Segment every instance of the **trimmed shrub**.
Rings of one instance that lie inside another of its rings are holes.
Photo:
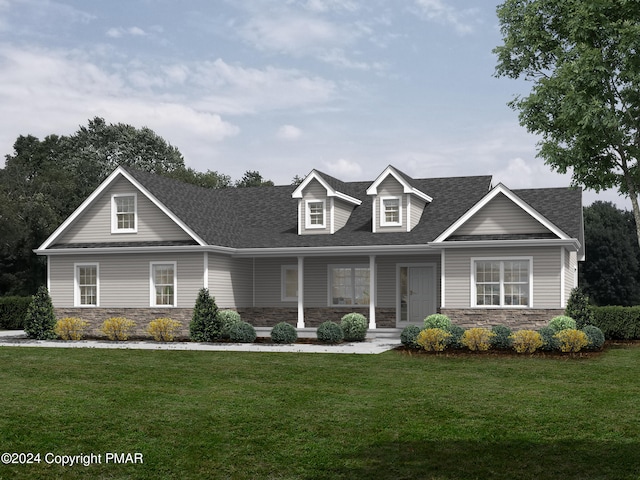
[[[607,339],[624,340],[629,340],[640,339],[640,307],[604,306],[606,307],[593,307],[593,313],[594,315],[593,324],[601,329]]]
[[[593,325],[587,325],[581,330],[586,334],[589,344],[588,342],[587,348],[590,350],[601,350],[605,342],[605,337],[601,329]]]
[[[368,326],[366,317],[364,315],[357,313],[350,313],[342,317],[340,325],[344,335],[344,340],[349,342],[358,341],[365,341]]]
[[[33,297],[26,297],[12,296],[10,297],[0,297],[0,329],[15,330],[21,330],[25,328],[25,320],[28,309]]]
[[[190,337],[193,341],[200,342],[209,342],[217,340],[221,338],[222,330],[222,324],[218,316],[218,308],[213,297],[210,296],[208,289],[203,288],[199,291],[194,308],[190,325]]]
[[[420,332],[417,338],[417,343],[425,350],[439,352],[444,351],[447,345],[447,339],[451,337],[451,333],[441,328],[431,328],[429,329],[425,329]]]
[[[407,325],[402,331],[400,336],[401,342],[405,347],[412,348],[418,348],[420,347],[417,342],[417,338],[421,330],[417,325]]]
[[[589,304],[589,299],[579,287],[575,287],[571,292],[565,311],[565,315],[576,320],[576,328],[581,329],[588,325],[592,325],[594,321],[594,315],[591,307]]]
[[[271,332],[271,339],[274,343],[283,344],[287,344],[294,343],[297,339],[297,333],[295,327],[285,322],[281,322],[274,326]]]
[[[540,333],[532,330],[519,330],[512,334],[511,337],[514,350],[518,353],[533,353],[543,345],[543,341]]]
[[[487,351],[491,346],[490,341],[494,334],[489,329],[483,328],[470,328],[464,332],[461,341],[461,343],[471,351]]]
[[[229,338],[232,342],[241,343],[251,343],[255,341],[257,337],[256,331],[254,327],[247,322],[239,321],[231,326],[229,330]]]
[[[155,341],[162,342],[170,342],[174,340],[176,332],[180,329],[182,323],[168,318],[159,318],[150,322],[147,331],[154,339]]]
[[[230,331],[233,326],[242,322],[241,317],[239,313],[233,310],[219,310],[217,315],[221,323],[221,338],[226,339],[230,338]]]
[[[343,332],[341,328],[337,323],[330,321],[326,321],[319,325],[317,329],[317,339],[324,343],[333,344],[337,344],[343,341],[344,336]]]
[[[88,326],[88,322],[76,317],[66,317],[57,321],[56,325],[54,329],[54,333],[63,340],[80,340],[83,338],[85,331]]]
[[[135,327],[135,322],[123,317],[111,317],[104,321],[101,328],[102,333],[106,335],[111,340],[123,341],[128,339],[131,332]]]
[[[553,351],[559,349],[559,343],[557,338],[555,337],[556,331],[551,328],[547,326],[540,329],[538,331],[542,339],[543,345],[539,348],[544,351]]]
[[[576,329],[576,323],[573,318],[562,315],[563,316],[556,316],[550,321],[548,326],[554,330],[557,333],[565,329]]]
[[[462,336],[464,335],[465,329],[457,325],[452,324],[448,332],[452,335],[446,340],[447,347],[458,349],[462,349],[464,346],[462,342]]]
[[[491,347],[497,349],[510,349],[512,346],[512,339],[510,338],[513,332],[510,328],[502,325],[498,325],[491,328],[493,335],[490,340]]]
[[[46,287],[41,286],[33,297],[26,314],[25,321],[25,332],[29,338],[41,340],[55,339],[56,335],[54,331],[56,323],[56,320],[52,303],[50,296]]]
[[[589,344],[589,342],[586,334],[582,331],[574,329],[563,329],[555,335],[559,342],[559,347],[562,352],[569,353],[567,352],[574,353],[578,352]]]
[[[446,331],[449,331],[452,325],[450,319],[446,315],[442,314],[432,314],[424,319],[424,329],[440,328]]]

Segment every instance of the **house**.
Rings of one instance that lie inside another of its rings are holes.
[[[47,282],[57,316],[78,316],[97,325],[110,316],[123,315],[142,324],[160,316],[181,320],[186,330],[199,289],[208,288],[220,308],[235,309],[255,327],[269,327],[286,320],[301,329],[312,329],[327,319],[337,321],[347,312],[360,312],[367,316],[371,335],[422,322],[427,315],[440,311],[462,326],[505,324],[517,328],[536,328],[564,310],[571,289],[577,285],[578,262],[584,258],[581,190],[565,188],[511,190],[501,184],[493,185],[491,176],[413,179],[391,165],[369,182],[344,182],[313,169],[300,185],[252,188],[205,189],[153,174],[119,166],[35,252],[48,260]]]

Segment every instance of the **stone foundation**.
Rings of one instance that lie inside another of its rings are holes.
[[[455,309],[443,308],[440,313],[446,315],[451,319],[452,323],[460,326],[464,328],[483,327],[490,328],[497,325],[503,325],[508,327],[513,330],[530,329],[536,330],[547,325],[553,317],[564,314],[564,309],[476,309],[472,308],[466,309]]]

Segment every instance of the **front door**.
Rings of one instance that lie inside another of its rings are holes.
[[[436,272],[434,266],[410,266],[401,268],[401,283],[400,294],[401,310],[400,317],[401,325],[414,324],[421,325],[427,316],[436,312],[437,307],[436,302]]]

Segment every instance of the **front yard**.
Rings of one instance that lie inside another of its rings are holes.
[[[0,478],[120,478],[143,479],[171,478],[298,479],[487,479],[636,479],[640,477],[640,372],[640,346],[614,348],[593,358],[553,358],[408,355],[394,351],[379,355],[352,355],[63,349],[0,347],[0,452],[39,454],[40,463],[0,465]],[[64,456],[75,457],[78,465],[61,467]],[[126,456],[107,457],[108,453],[131,454],[129,464]]]

